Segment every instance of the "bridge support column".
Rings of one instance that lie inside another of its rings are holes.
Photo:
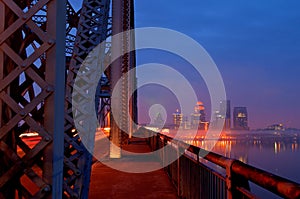
[[[110,80],[111,84],[111,92],[113,91],[114,95],[112,101],[112,105],[111,109],[113,114],[111,114],[111,137],[110,158],[121,158],[121,146],[128,143],[128,139],[132,136],[133,126],[128,117],[128,114],[134,117],[133,119],[136,120],[136,95],[134,95],[133,100],[129,104],[130,95],[135,88],[136,81],[135,76],[129,75],[128,71],[135,68],[135,56],[134,52],[126,53],[134,46],[134,34],[123,33],[133,28],[134,28],[133,17],[133,1],[131,0],[112,1],[112,34],[113,36],[119,33],[123,34],[119,37],[113,37],[112,42],[112,59],[117,59],[112,63],[110,72],[111,76]],[[120,83],[118,87],[115,86],[119,82]]]
[[[122,58],[117,56],[122,55],[122,41],[120,37],[113,37],[112,42],[112,59],[117,58],[111,65],[111,80],[110,78],[111,86],[111,93],[114,89],[115,98],[114,99],[116,103],[111,103],[115,105],[111,107],[112,114],[111,115],[111,128],[110,137],[111,141],[110,148],[110,158],[121,158],[121,130],[118,125],[117,120],[120,124],[122,114],[121,110],[119,110],[122,106],[122,99],[121,101],[122,92],[120,87],[117,88],[115,87],[117,83],[122,76],[121,65],[122,67]],[[122,12],[123,14],[122,3],[124,1],[112,1],[112,34],[113,36],[117,34],[122,32],[123,29],[122,24],[123,19]]]

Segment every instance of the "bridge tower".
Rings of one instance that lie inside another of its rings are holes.
[[[108,36],[134,28],[133,5],[133,0],[112,1],[108,0],[83,0],[82,5],[76,5],[76,1],[68,0],[23,0],[19,1],[7,0],[0,0],[0,166],[0,198],[68,198],[87,198],[88,194],[92,160],[92,156],[82,143],[74,124],[72,110],[72,93],[74,80],[83,61],[91,51],[100,43],[104,41],[109,41]],[[122,74],[135,67],[135,54],[132,52],[124,55],[109,67],[101,80],[96,97],[99,108],[99,118],[104,121],[111,121],[111,139],[120,146],[124,143],[127,137],[114,122],[110,112],[110,93],[117,80],[122,77],[121,102],[122,106],[119,111],[121,118],[128,110],[132,115],[136,122],[136,95],[129,106],[123,106],[131,96],[127,96],[129,89],[134,89],[135,78],[129,79],[124,79]],[[114,46],[107,42],[106,48],[101,53],[104,61],[109,61]],[[135,44],[132,35],[126,35],[122,41],[122,50]],[[126,128],[131,132],[131,125],[126,121],[121,121],[122,129]],[[29,133],[38,135],[33,138],[24,138],[25,135],[31,135]],[[80,104],[76,104],[76,108],[80,110]],[[111,116],[112,120],[104,118]],[[85,86],[89,85],[88,80]]]

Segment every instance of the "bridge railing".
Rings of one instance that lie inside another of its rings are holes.
[[[185,142],[177,140],[163,134],[153,132],[147,129],[141,128],[140,130],[144,132],[148,138],[148,143],[152,150],[156,152],[171,180],[177,188],[178,196],[188,199],[193,198],[210,198],[214,199],[219,198],[259,198],[250,190],[249,181],[264,189],[284,198],[300,198],[300,185],[297,183],[265,171],[246,164],[238,160],[225,157],[215,153],[206,151],[195,146],[191,146]]]

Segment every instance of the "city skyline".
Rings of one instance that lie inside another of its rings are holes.
[[[224,80],[228,100],[229,98],[233,106],[244,106],[248,108],[249,118],[249,126],[253,128],[262,128],[274,123],[282,123],[289,127],[300,128],[300,107],[298,101],[300,97],[300,84],[298,76],[300,69],[299,65],[300,61],[300,28],[299,23],[300,15],[299,10],[300,2],[295,0],[289,1],[260,1],[256,0],[249,2],[223,1],[192,1],[188,3],[176,0],[171,3],[167,1],[136,1],[136,27],[154,26],[168,28],[184,33],[196,40],[205,48],[217,65]],[[138,64],[151,60],[166,63],[181,72],[181,68],[187,68],[188,64],[169,55],[158,57],[158,53],[152,57],[143,52],[138,52],[137,56]],[[184,71],[190,78],[191,84],[197,87],[199,99],[210,108],[210,99],[204,83],[197,83],[201,78],[189,75],[188,71]]]
[[[248,126],[248,118],[247,107],[235,107],[231,108],[230,100],[221,100],[220,103],[220,108],[213,113],[213,117],[211,122],[206,120],[205,105],[200,101],[195,105],[194,112],[189,115],[184,115],[178,108],[173,114],[172,120],[173,124],[165,122],[165,127],[173,127],[173,125],[176,130],[180,127],[184,129],[196,128],[204,130],[208,130],[209,125],[216,123],[220,120],[224,120],[223,130],[249,130],[252,128]],[[280,126],[283,130],[284,128],[283,124],[274,124],[267,126],[263,129],[267,129],[274,126]],[[158,113],[159,118],[164,121],[166,119],[162,118],[161,119],[161,115],[162,114]],[[205,127],[203,126],[204,122],[207,126]],[[186,124],[190,124],[187,126]]]
[[[211,122],[206,120],[205,105],[199,100],[194,107],[194,112],[188,114],[184,114],[177,108],[171,115],[171,116],[166,113],[157,112],[152,119],[151,124],[147,122],[141,124],[149,126],[160,128],[183,129],[192,129],[207,130],[210,125],[224,119],[224,125],[223,130],[248,130],[276,130],[283,131],[287,129],[291,129],[295,130],[295,128],[290,128],[281,123],[271,124],[262,128],[254,129],[248,126],[248,114],[247,107],[235,107],[231,108],[230,100],[221,100],[219,109],[215,111]],[[169,120],[166,119],[169,117]]]

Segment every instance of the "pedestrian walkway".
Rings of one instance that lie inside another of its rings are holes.
[[[89,197],[91,199],[99,199],[103,198],[108,199],[141,199],[139,198],[148,199],[177,199],[177,192],[167,175],[162,169],[146,173],[128,173],[116,170],[109,167],[100,162],[97,162],[93,165],[92,170]],[[136,140],[123,147],[122,160],[106,160],[109,161],[115,161],[116,164],[122,164],[124,166],[129,168],[133,166],[139,168],[146,167],[151,164],[161,164],[157,159],[153,158],[146,161],[142,158],[140,159],[132,157],[132,154],[127,154],[125,151],[129,151],[137,153],[149,153],[150,149],[146,143]]]

